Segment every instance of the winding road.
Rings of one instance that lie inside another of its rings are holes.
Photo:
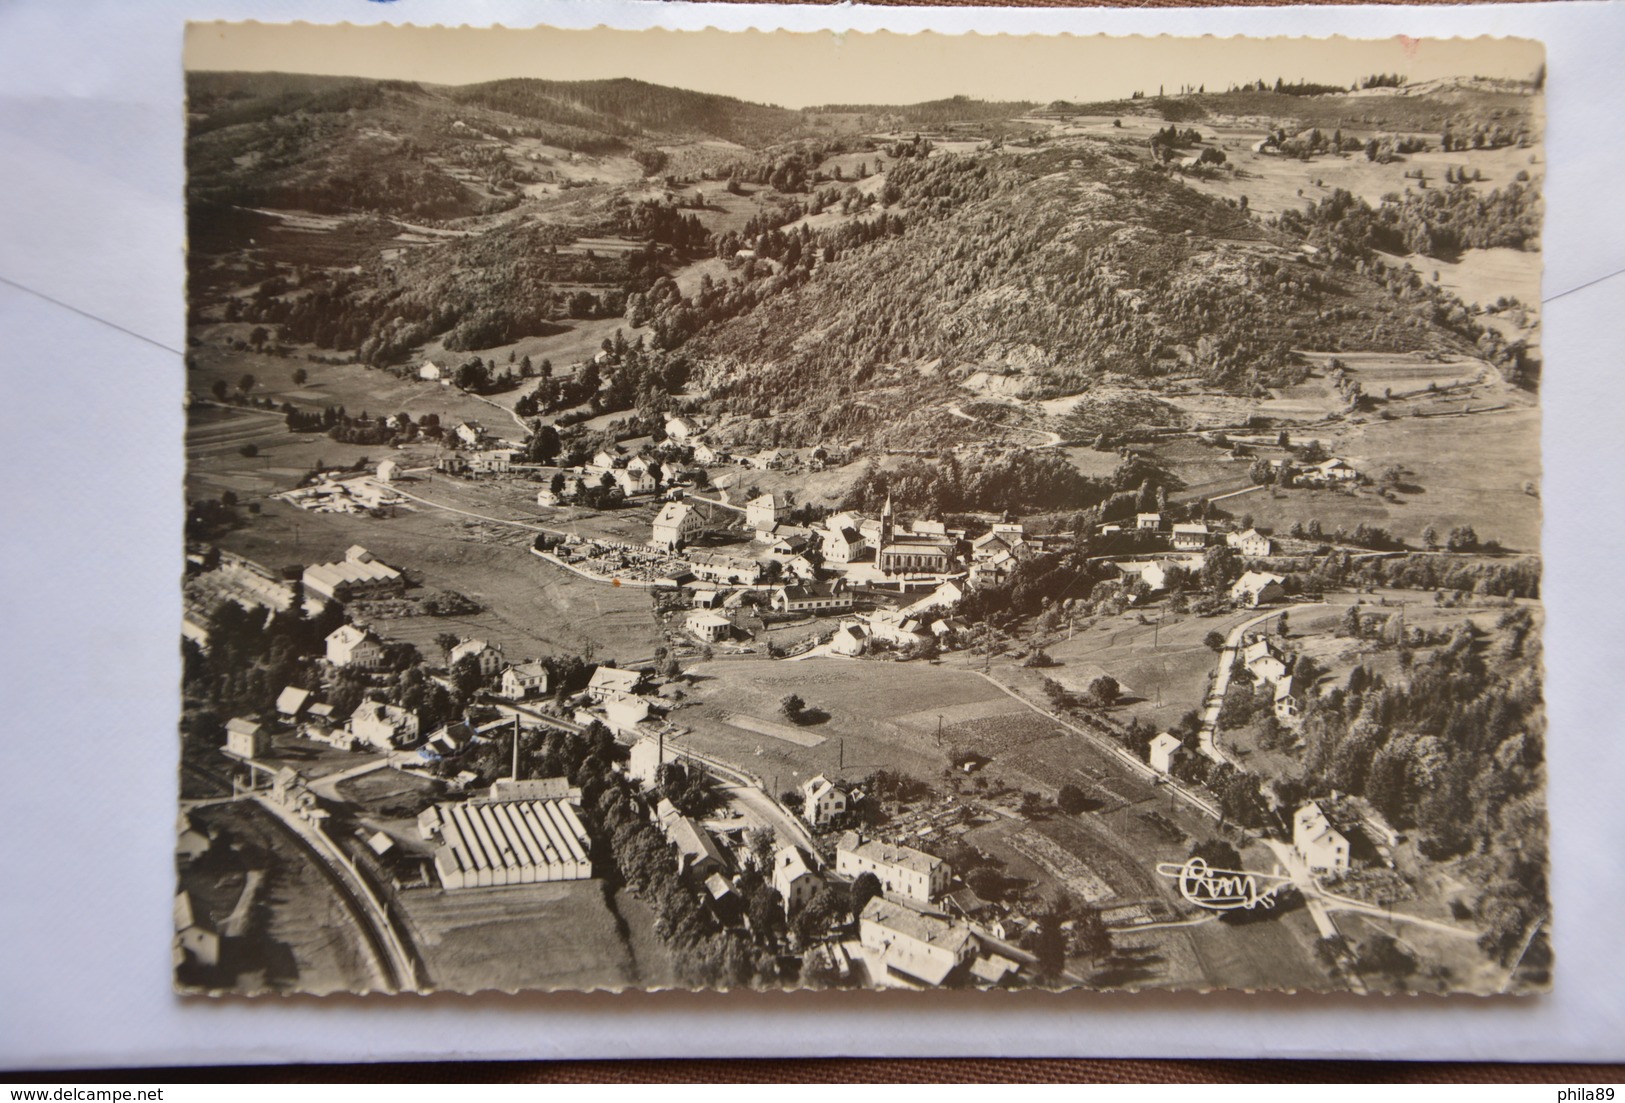
[[[1240,769],[1240,765],[1228,756],[1217,743],[1219,715],[1230,680],[1232,668],[1246,633],[1258,625],[1280,616],[1326,605],[1324,601],[1270,610],[1241,623],[1231,630],[1221,651],[1211,689],[1203,711],[1198,737],[1198,749],[1204,756],[1217,763],[1227,763]]]

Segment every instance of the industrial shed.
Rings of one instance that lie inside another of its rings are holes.
[[[442,842],[435,854],[435,867],[443,887],[449,890],[589,879],[592,875],[588,836],[576,813],[565,800],[485,800],[439,804],[425,810],[418,823],[425,840]]]

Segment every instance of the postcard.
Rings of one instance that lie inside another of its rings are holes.
[[[1545,51],[1531,39],[1206,39],[192,24],[187,39],[186,502],[173,959],[180,992],[221,994],[648,989],[1058,989],[1523,994],[1551,985],[1541,590],[1541,268]]]

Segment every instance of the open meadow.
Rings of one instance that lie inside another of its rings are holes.
[[[335,514],[310,514],[284,502],[267,502],[261,513],[217,540],[221,547],[276,569],[286,563],[308,564],[338,560],[352,544],[361,544],[385,562],[420,576],[426,588],[459,592],[482,606],[480,613],[437,617],[425,616],[380,620],[373,626],[385,637],[415,643],[424,654],[439,660],[433,637],[443,632],[485,638],[515,658],[590,651],[627,660],[651,655],[659,637],[648,592],[580,578],[529,553],[533,532],[495,525],[430,508],[382,519]]]
[[[399,898],[409,927],[429,967],[429,983],[435,987],[465,992],[489,990],[619,989],[641,983],[624,927],[627,920],[611,907],[603,881],[587,880],[494,888],[447,891],[427,888],[402,891]]]

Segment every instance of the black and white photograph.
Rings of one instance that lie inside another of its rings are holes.
[[[175,546],[182,610],[173,956],[177,991],[217,995],[669,989],[1070,989],[1528,995],[1552,986],[1546,784],[1541,537],[1542,250],[1546,53],[1531,38],[1294,39],[519,29],[192,23],[186,37],[185,533]]]

